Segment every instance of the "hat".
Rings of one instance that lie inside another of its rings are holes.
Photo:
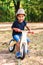
[[[17,14],[16,12],[16,16],[20,14],[24,14],[25,15],[24,9],[18,9]]]

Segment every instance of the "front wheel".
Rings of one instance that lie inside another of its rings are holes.
[[[22,53],[21,59],[24,59],[25,57],[25,45],[23,43],[22,48],[22,52],[21,55]]]

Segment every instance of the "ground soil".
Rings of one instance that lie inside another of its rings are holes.
[[[28,55],[26,55],[26,56],[23,60],[17,59],[15,57],[15,51],[12,53],[10,53],[8,49],[8,45],[7,44],[12,37],[11,33],[13,32],[8,31],[10,32],[6,31],[0,31],[0,65],[43,65],[43,48],[42,50],[38,50],[31,48],[30,47],[30,51]],[[38,23],[40,24],[36,23],[38,24],[34,23],[32,23],[28,25],[31,25],[32,29],[35,33],[39,33],[43,31],[43,23]],[[2,44],[5,43],[4,45]],[[8,22],[7,24],[9,24]],[[1,22],[1,24],[2,24],[2,23]],[[6,24],[6,23],[5,22],[5,24]],[[11,23],[10,22],[10,24],[11,24]],[[3,23],[3,25],[4,25],[4,24]],[[39,30],[39,28],[40,28],[40,29]],[[33,47],[34,47],[34,46],[33,45]]]

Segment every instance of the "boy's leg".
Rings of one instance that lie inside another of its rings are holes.
[[[20,36],[18,35],[14,35],[14,39],[15,39],[17,43],[16,44],[16,56],[17,58],[21,57],[20,48]]]
[[[16,44],[16,52],[20,51],[20,42],[19,40]]]
[[[16,39],[16,51],[19,51],[20,45],[20,39],[19,35],[14,35],[13,37],[15,41]]]
[[[27,36],[27,42],[29,46],[30,40]]]
[[[27,36],[27,54],[29,51],[29,49],[28,51],[29,47],[30,40]]]

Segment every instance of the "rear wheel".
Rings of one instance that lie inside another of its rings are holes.
[[[16,44],[14,44],[14,40],[12,39],[10,40],[10,42],[9,42],[9,50],[10,52],[13,52],[15,48],[15,46]],[[14,45],[13,44],[14,44]]]

